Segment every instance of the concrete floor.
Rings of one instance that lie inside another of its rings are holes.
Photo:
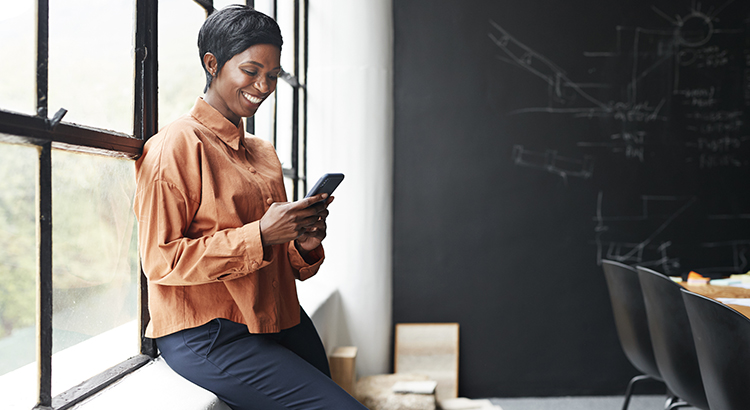
[[[602,396],[600,397],[566,397],[544,398],[491,398],[490,400],[493,404],[500,405],[503,410],[622,410],[623,400],[623,396]],[[628,410],[663,410],[666,398],[662,395],[635,395],[631,400]]]

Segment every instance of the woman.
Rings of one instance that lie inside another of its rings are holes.
[[[333,199],[324,194],[290,203],[286,202],[281,165],[271,144],[244,133],[242,117],[252,117],[261,103],[274,91],[280,71],[281,33],[274,19],[239,4],[214,13],[204,21],[197,42],[207,80],[204,98],[198,98],[191,112],[162,129],[145,144],[143,155],[136,163],[137,191],[134,208],[139,221],[139,245],[144,271],[148,278],[150,322],[145,335],[154,339],[168,365],[185,378],[213,392],[234,409],[365,409],[331,380],[325,351],[312,323],[297,301],[295,279],[304,280],[316,273],[325,256],[321,243],[326,235],[327,208]]]

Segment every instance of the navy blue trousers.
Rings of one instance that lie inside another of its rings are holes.
[[[246,326],[224,319],[215,319],[199,327],[184,330],[156,339],[157,345],[168,365],[181,376],[214,393],[234,410],[257,410],[296,409],[300,410],[329,409],[367,409],[332,381],[325,350],[311,320],[302,309],[300,325],[272,334],[250,334]]]

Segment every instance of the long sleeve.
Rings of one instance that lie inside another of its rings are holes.
[[[190,238],[185,236],[200,205],[173,184],[159,179],[149,184],[139,195],[140,223],[142,227],[141,252],[144,270],[149,280],[156,284],[165,285],[192,285],[212,282],[218,280],[231,280],[266,266],[270,262],[263,260],[264,256],[258,220],[237,228],[226,228],[205,236]]]

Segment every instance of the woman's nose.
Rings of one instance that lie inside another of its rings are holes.
[[[256,89],[262,93],[265,94],[269,92],[269,86],[267,81],[263,78],[260,78],[256,80],[255,84],[254,84]]]

